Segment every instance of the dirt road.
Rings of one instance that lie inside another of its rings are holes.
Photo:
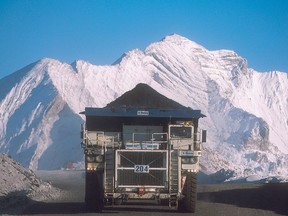
[[[288,184],[221,184],[201,185],[198,186],[198,193],[197,212],[193,215],[198,216],[232,216],[248,216],[263,215],[267,216],[282,215],[288,215]],[[38,172],[39,176],[56,186],[66,191],[60,199],[43,202],[38,202],[32,201],[30,206],[22,213],[26,215],[72,215],[76,214],[93,215],[96,213],[88,213],[85,211],[84,198],[84,175],[80,172],[70,172],[66,171],[62,172],[46,172]],[[167,216],[172,215],[188,215],[164,206],[158,206],[154,201],[146,202],[140,202],[130,202],[123,205],[110,207],[105,208],[103,212],[96,215],[104,215],[108,216],[117,214],[118,216],[131,215],[151,215],[159,216],[163,215]]]

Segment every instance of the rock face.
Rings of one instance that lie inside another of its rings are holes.
[[[287,178],[288,144],[288,102],[287,98],[288,74],[276,71],[272,72],[260,73],[248,67],[247,60],[228,50],[209,51],[196,43],[178,35],[166,36],[162,41],[151,44],[144,51],[134,50],[127,53],[113,65],[99,66],[80,60],[69,65],[52,59],[43,59],[20,70],[15,73],[0,80],[0,151],[8,153],[26,167],[33,169],[58,169],[71,162],[75,163],[83,161],[83,154],[80,145],[80,125],[83,121],[83,116],[78,114],[87,107],[97,107],[114,106],[111,102],[132,89],[139,83],[144,83],[166,97],[183,106],[201,110],[207,117],[200,121],[200,127],[208,131],[207,143],[204,147],[203,157],[201,158],[202,170],[209,173],[213,173],[222,169],[227,170],[233,170],[234,178],[252,175],[267,176],[273,175]],[[141,98],[141,85],[138,92],[131,96],[140,105],[148,105],[148,98]],[[118,99],[117,103],[129,106],[127,101]],[[152,102],[156,106],[161,106],[161,98],[158,103]]]
[[[48,183],[44,182],[37,177],[32,170],[25,168],[17,162],[10,157],[4,154],[0,154],[0,186],[0,213],[6,209],[11,207],[18,208],[29,201],[29,199],[38,200],[43,200],[49,198],[55,198],[60,195],[60,191],[54,188]],[[17,209],[14,210],[17,211]]]

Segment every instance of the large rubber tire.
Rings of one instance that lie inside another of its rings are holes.
[[[182,193],[184,196],[184,198],[183,199],[178,201],[178,210],[182,212],[190,212],[194,213],[196,210],[197,192],[197,173],[187,172],[186,176],[186,180],[184,185]]]
[[[102,211],[104,207],[104,194],[103,177],[103,173],[99,172],[86,172],[86,176],[85,193],[85,198],[86,210],[89,212],[102,212]]]

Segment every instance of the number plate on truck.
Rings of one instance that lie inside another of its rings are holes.
[[[134,165],[134,173],[149,173],[149,165]]]

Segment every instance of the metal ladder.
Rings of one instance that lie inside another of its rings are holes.
[[[115,166],[114,159],[114,149],[110,149],[108,148],[105,154],[105,192],[108,193],[113,193],[114,191],[114,170]]]
[[[170,194],[169,201],[169,207],[172,207],[177,206],[177,202],[178,186],[178,177],[179,173],[178,162],[178,152],[174,150],[172,150],[170,154],[170,177],[169,194]]]

